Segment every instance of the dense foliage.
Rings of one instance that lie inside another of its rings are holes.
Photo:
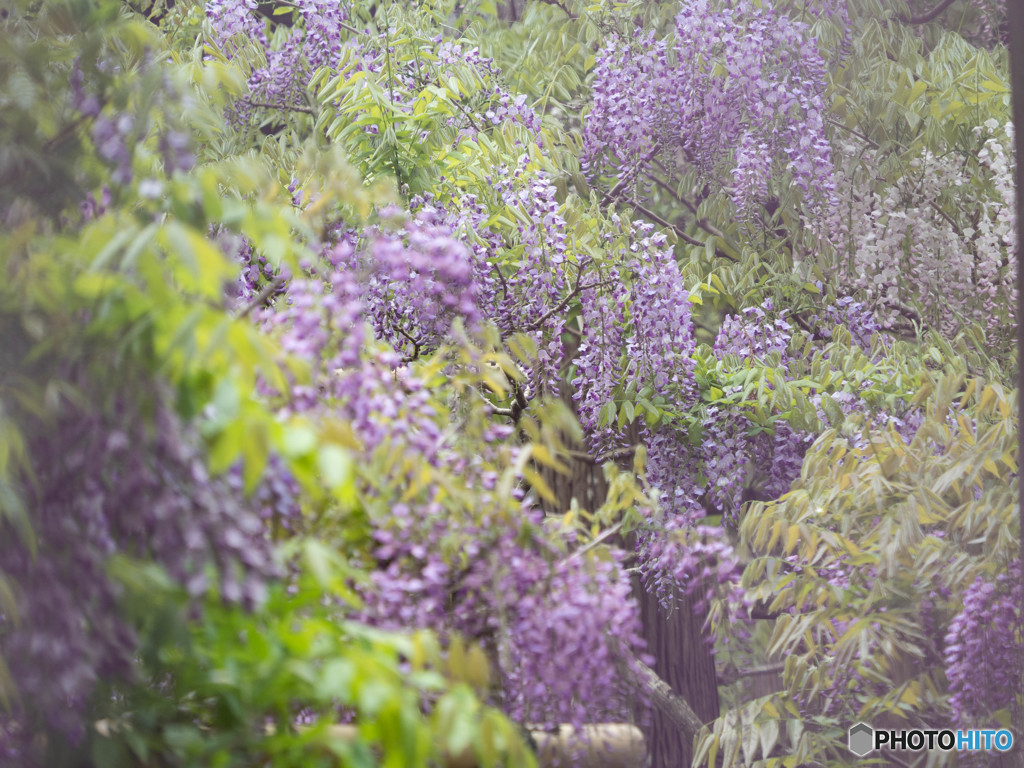
[[[694,736],[695,765],[852,765],[845,732],[855,722],[991,728],[1021,717],[1022,670],[1014,325],[1016,233],[1013,140],[1002,4],[803,0],[429,2],[17,0],[0,14],[0,529],[0,762],[13,765],[439,765],[467,757],[481,765],[532,765],[526,730],[603,721],[649,722],[652,701],[640,607],[645,597],[707,611],[719,671],[782,660],[780,683],[764,697],[722,685],[722,714]],[[566,500],[561,488],[580,464],[601,475],[607,494]],[[956,752],[907,755],[908,760],[953,766]]]

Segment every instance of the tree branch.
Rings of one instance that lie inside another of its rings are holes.
[[[605,205],[612,203],[623,189],[635,180],[635,174],[630,173],[623,177],[604,197],[603,201]],[[648,152],[640,161],[637,167],[638,169],[646,164],[651,161],[660,149],[660,144],[656,141]],[[635,172],[639,174],[639,169]]]
[[[587,264],[586,262],[578,265],[575,285],[562,301],[528,326],[526,330],[534,330],[540,327],[548,319],[556,313],[562,311],[581,290],[582,274]]]
[[[784,614],[780,611],[770,611],[762,605],[752,607],[749,611],[749,618],[757,620],[775,620]]]
[[[500,268],[500,265],[496,262],[492,262],[492,266],[497,275],[502,286],[502,292],[503,290],[502,298],[507,300],[509,292],[506,279]]]
[[[81,115],[74,120],[64,126],[56,135],[52,137],[43,144],[43,152],[49,153],[71,136],[74,131],[90,117]]]
[[[699,247],[703,247],[705,243],[689,235],[681,228],[669,222],[643,206],[637,201],[631,199],[624,201],[639,211],[650,220],[675,232],[680,239],[689,244]],[[613,203],[621,191],[630,183],[635,180],[635,175],[624,176],[603,198],[603,204],[608,205]],[[660,148],[660,144],[656,143],[640,161],[640,166],[646,165],[656,155]],[[716,246],[715,252],[716,256],[735,262],[739,261]],[[698,222],[701,226],[714,235],[721,237],[721,235],[713,232],[703,222]]]
[[[906,24],[917,25],[927,23],[935,19],[948,9],[955,0],[940,0],[940,2],[931,10],[919,16],[907,16],[899,15],[899,20]]]
[[[722,231],[713,225],[704,218],[699,217],[696,206],[692,202],[681,196],[666,182],[659,177],[653,174],[648,172],[647,176],[661,188],[664,190],[685,207],[693,214],[696,224],[710,234],[718,237],[724,241],[726,239]]]
[[[563,562],[568,563],[583,555],[583,554],[601,544],[605,541],[619,532],[622,527],[622,522],[619,522],[609,528],[599,535],[599,536],[578,549],[565,558]]]
[[[860,139],[870,147],[873,149],[879,149],[879,145],[864,134],[830,117],[826,118],[826,122],[833,126],[844,130]]]
[[[254,310],[264,305],[270,298],[275,293],[282,287],[285,281],[283,277],[279,275],[264,287],[264,289],[254,296],[248,304],[236,315],[235,319],[242,319],[248,316]]]
[[[703,729],[704,724],[696,714],[686,699],[675,692],[655,671],[631,654],[621,651],[616,662],[620,672],[646,694],[652,704],[660,710],[683,734],[687,738],[691,740]]]
[[[249,101],[249,105],[253,107],[296,112],[312,115],[316,114],[312,108],[300,106]]]
[[[629,446],[624,448],[610,450],[596,457],[581,451],[568,450],[566,453],[573,458],[583,461],[590,464],[598,465],[610,459],[624,458],[632,455],[635,453],[637,446]]]
[[[420,343],[415,339],[403,328],[396,321],[394,324],[395,329],[410,343],[413,345],[412,353],[402,358],[402,362],[408,363],[418,358],[420,351]]]
[[[512,408],[504,408],[497,406],[490,402],[484,394],[478,390],[474,388],[474,390],[483,401],[489,410],[489,414],[513,418],[514,416]]]
[[[540,0],[542,3],[554,6],[564,11],[570,19],[575,20],[577,17],[564,3],[559,0]]]
[[[784,671],[785,664],[783,661],[752,668],[737,670],[733,672],[726,671],[719,675],[720,682],[724,684],[730,684],[745,678],[761,674],[776,674]]]
[[[635,200],[627,200],[626,202],[652,221],[674,231],[680,239],[689,244],[696,246],[703,246],[704,243],[686,233],[678,227],[647,208]]]
[[[688,244],[700,247],[704,247],[705,243],[689,235],[679,227],[669,222],[643,206],[638,202],[634,200],[627,200],[628,203],[650,220],[674,231],[678,237]],[[715,255],[737,263],[737,260],[717,247],[715,249]]]
[[[613,284],[615,281],[610,280],[594,282],[581,286],[578,276],[576,285],[573,289],[562,301],[528,326],[525,330],[536,330],[552,316],[564,310],[575,296],[579,295],[583,291],[595,288],[603,287]]]

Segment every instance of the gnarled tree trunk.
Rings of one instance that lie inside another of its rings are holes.
[[[695,609],[695,600],[684,596],[678,597],[674,609],[666,612],[655,595],[648,593],[638,579],[633,580],[633,590],[640,606],[647,651],[654,659],[653,672],[687,703],[702,723],[709,723],[720,714],[717,676],[713,652],[704,629],[706,614]],[[686,724],[668,701],[653,701],[651,724],[646,738],[651,768],[686,768],[692,761],[693,734],[684,732],[694,723]],[[555,512],[561,513],[568,509],[574,497],[582,508],[594,509],[604,501],[608,489],[601,466],[592,461],[573,458],[568,475],[538,466],[556,496]],[[564,401],[572,408],[571,388],[563,383],[561,394]],[[651,694],[649,681],[638,681]],[[571,359],[574,350],[567,350],[566,360]],[[570,446],[582,453],[585,446]]]
[[[708,723],[718,717],[720,712],[716,668],[711,646],[704,631],[705,612],[696,610],[694,599],[684,596],[678,598],[672,610],[668,611],[660,604],[656,595],[649,593],[635,579],[634,590],[640,603],[645,637],[650,655],[654,657],[653,669],[675,692],[688,702],[702,723]],[[692,735],[686,734],[664,710],[656,707],[652,711],[652,723],[647,739],[652,768],[684,768],[691,764],[693,749]]]

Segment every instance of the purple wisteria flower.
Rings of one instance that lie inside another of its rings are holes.
[[[594,70],[593,105],[587,119],[583,163],[593,175],[615,170],[621,180],[642,179],[656,157],[672,165],[680,159],[728,190],[741,218],[751,217],[776,192],[769,185],[789,184],[802,191],[808,211],[817,215],[827,209],[833,195],[831,151],[824,129],[826,68],[806,25],[776,10],[770,2],[694,0],[682,4],[672,37],[662,41],[639,29],[632,39],[614,39],[600,53]]]

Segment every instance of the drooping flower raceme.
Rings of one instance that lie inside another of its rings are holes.
[[[826,67],[805,25],[776,10],[770,2],[686,0],[677,16],[674,36],[662,42],[640,31],[633,40],[615,39],[599,54],[594,77],[594,102],[586,124],[584,163],[593,175],[612,169],[624,180],[642,177],[655,157],[672,165],[680,159],[699,170],[703,177],[728,189],[741,217],[751,216],[785,183],[800,188],[810,210],[820,214],[827,210],[833,194],[831,151],[824,129]]]
[[[376,336],[411,356],[437,347],[446,336],[457,316],[471,330],[475,330],[483,318],[479,307],[475,268],[469,250],[453,236],[451,229],[442,221],[442,213],[430,207],[423,207],[397,231],[379,229],[366,233],[367,246],[359,248],[349,240],[342,240],[329,256],[335,267],[359,274],[365,287],[361,296],[366,314],[371,318]]]
[[[962,728],[991,727],[995,725],[992,716],[996,711],[1012,707],[1021,689],[1021,641],[1019,636],[1021,621],[1021,607],[1023,603],[1019,562],[992,581],[979,577],[964,592],[962,610],[950,623],[946,638],[946,671],[952,693],[950,703],[956,724]]]
[[[113,555],[154,561],[196,600],[214,590],[226,601],[256,606],[263,600],[266,580],[278,574],[262,519],[225,478],[210,477],[196,435],[189,434],[169,407],[158,405],[154,428],[147,428],[138,403],[120,402],[117,414],[68,413],[48,437],[38,439],[32,447],[45,471],[36,478],[33,526],[35,553],[14,535],[0,545],[0,572],[19,585],[16,623],[0,612],[0,650],[23,697],[7,726],[28,734],[45,726],[76,742],[84,736],[82,716],[100,681],[128,681],[135,670],[137,639],[131,625],[115,610],[121,591],[107,569]]]
[[[268,20],[259,13],[257,0],[211,0],[205,5],[213,41],[229,59],[251,42],[260,48],[264,62],[252,68],[249,78],[249,95],[235,106],[239,117],[246,118],[255,105],[305,109],[304,92],[310,76],[319,68],[335,66],[345,42],[342,38],[344,23],[349,17],[344,3],[328,0],[305,0],[295,5],[299,23],[289,27],[279,26],[277,30],[268,32]]]
[[[1012,145],[1013,127],[991,120],[975,129],[979,144],[974,169],[968,173],[962,153],[925,150],[909,161],[901,179],[880,188],[874,171],[881,157],[873,150],[850,144],[836,176],[842,204],[833,211],[825,228],[835,256],[838,277],[848,289],[860,291],[884,330],[919,322],[953,335],[971,322],[985,326],[993,342],[1007,344],[1007,329],[1013,327],[1005,308],[1015,305],[1013,257],[1016,248],[1014,162],[1008,147]],[[954,196],[958,210],[948,214],[942,201]]]
[[[368,579],[356,587],[363,601],[353,618],[386,629],[428,628],[447,640],[454,632],[486,649],[499,687],[495,702],[523,722],[584,722],[628,718],[634,697],[612,662],[624,652],[642,652],[639,612],[620,559],[608,563],[587,554],[575,557],[545,540],[540,512],[531,506],[521,487],[497,496],[499,455],[521,451],[511,426],[490,425],[468,456],[449,413],[438,405],[415,363],[395,351],[412,352],[406,333],[428,345],[441,339],[454,342],[448,332],[456,315],[468,326],[480,318],[478,267],[491,268],[454,237],[441,207],[421,202],[415,215],[397,227],[340,232],[337,245],[325,250],[323,271],[288,281],[273,305],[259,313],[259,320],[287,351],[308,360],[314,372],[312,381],[294,383],[284,395],[285,409],[342,418],[358,443],[360,463],[388,460],[388,472],[358,472],[358,488],[369,531]]]
[[[545,174],[527,169],[529,156],[523,155],[516,167],[496,167],[487,177],[491,205],[518,211],[505,228],[492,222],[492,211],[480,195],[462,192],[445,199],[413,200],[415,205],[435,212],[470,251],[475,289],[481,313],[496,326],[504,339],[519,332],[531,336],[536,348],[536,358],[529,373],[529,388],[533,395],[558,392],[564,353],[561,336],[571,293],[575,291],[589,300],[596,294],[592,287],[602,280],[587,271],[589,264],[584,260],[574,259],[569,246],[569,229],[561,213],[554,186]]]
[[[616,263],[604,269],[608,290],[582,305],[583,332],[577,356],[574,399],[591,448],[598,452],[618,446],[622,438],[601,419],[601,410],[631,381],[639,390],[649,386],[652,396],[662,396],[681,408],[691,405],[695,394],[692,354],[694,343],[688,297],[673,251],[663,234],[655,233],[650,225],[635,223],[623,243],[614,245]]]

